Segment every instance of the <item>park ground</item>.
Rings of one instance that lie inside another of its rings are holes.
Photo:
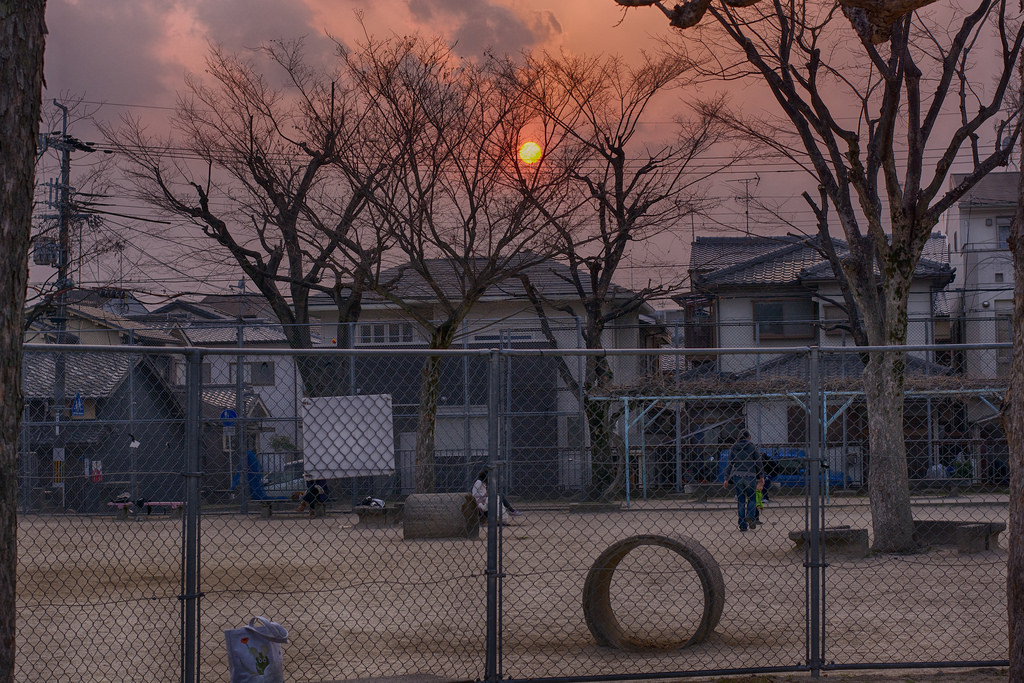
[[[999,668],[976,669],[877,671],[852,673],[846,672],[834,672],[822,673],[818,679],[814,679],[808,674],[785,674],[718,677],[706,677],[689,680],[707,683],[799,683],[817,680],[839,683],[866,683],[879,682],[884,683],[890,681],[904,683],[952,683],[956,682],[975,683],[1004,683],[1009,680],[1008,670]]]

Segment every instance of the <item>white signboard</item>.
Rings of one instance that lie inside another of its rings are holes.
[[[315,479],[333,479],[349,477],[393,474],[395,466],[394,438],[391,395],[367,395],[363,396],[341,396],[306,398],[302,403],[304,455],[304,473]]]

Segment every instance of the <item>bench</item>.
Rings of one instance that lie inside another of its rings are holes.
[[[182,510],[185,502],[177,501],[145,501],[142,507],[144,507],[147,515],[152,513],[153,508],[167,508],[169,512],[173,517],[178,518],[182,517]]]
[[[819,531],[823,546],[827,549],[854,557],[867,557],[869,550],[869,541],[867,529],[855,529],[848,526],[838,526],[834,527],[825,527]],[[809,534],[807,529],[789,532],[788,537],[796,543],[796,548],[802,548],[807,541]]]
[[[1006,524],[995,522],[983,522],[936,520],[914,520],[914,539],[919,545],[928,546],[934,545],[956,547],[961,554],[970,554],[999,548],[998,535],[1006,529]]]
[[[173,517],[177,518],[181,517],[184,504],[182,501],[143,501],[139,507],[145,510],[146,515],[150,515],[154,508],[167,508],[169,512]],[[137,504],[133,502],[109,502],[107,506],[116,508],[123,519],[127,519],[129,513]]]
[[[292,498],[282,498],[278,499],[268,499],[260,500],[260,514],[261,518],[268,519],[272,517],[275,504],[278,508],[278,511],[286,510],[294,510],[297,503]],[[316,502],[309,508],[309,517],[322,517],[326,516],[326,505],[320,502]],[[283,505],[287,506],[284,508],[280,507]]]
[[[358,515],[358,520],[357,527],[362,528],[383,528],[389,526],[398,524],[402,519],[404,508],[403,504],[398,503],[379,507],[364,505],[357,505],[353,507],[353,512]]]
[[[134,507],[134,503],[130,502],[109,502],[107,506],[117,509],[119,516],[123,519],[127,519],[130,511]]]

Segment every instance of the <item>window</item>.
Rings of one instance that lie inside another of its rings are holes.
[[[275,384],[274,361],[257,361],[244,363],[244,369],[243,382],[255,386],[271,386]],[[230,363],[230,383],[236,382],[236,363]]]
[[[360,345],[379,345],[410,344],[414,342],[413,326],[411,322],[376,322],[372,323],[361,323],[359,327],[358,340]]]
[[[201,377],[201,383],[205,385],[206,384],[211,384],[212,382],[211,364],[208,362],[203,362],[200,369]]]
[[[1009,249],[1009,239],[1012,217],[1007,216],[1003,216],[996,219],[998,234],[998,249]]]
[[[753,302],[753,317],[756,327],[757,339],[808,339],[813,337],[814,305],[812,299],[798,299],[764,300]]]

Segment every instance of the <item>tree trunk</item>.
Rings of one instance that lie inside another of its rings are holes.
[[[435,489],[435,461],[434,457],[438,396],[441,373],[441,356],[428,356],[425,361],[421,373],[421,380],[419,396],[419,410],[416,437],[415,487],[416,493],[432,493]],[[431,336],[430,349],[445,349],[450,347],[458,325],[458,321],[446,323],[437,328]]]
[[[1012,226],[1009,243],[1013,258],[1014,277],[1013,344],[1012,361],[1008,388],[1002,404],[1002,426],[1008,442],[1010,478],[1007,583],[1007,601],[1010,669],[1009,680],[1017,681],[1024,680],[1024,173],[1018,178],[1018,205]]]
[[[912,514],[910,504],[908,475],[904,436],[904,393],[903,370],[905,363],[905,352],[888,351],[871,353],[863,375],[867,408],[869,433],[869,490],[874,536],[874,550],[881,552],[905,552],[914,549]]]
[[[0,261],[0,357],[0,400],[2,407],[0,446],[0,683],[14,681],[15,644],[17,540],[17,448],[22,407],[21,371],[24,309],[27,278],[27,256],[30,234],[36,149],[40,111],[45,28],[44,15],[45,2],[41,0],[0,0]]]
[[[613,402],[593,400],[593,394],[605,396],[607,388],[611,386],[613,374],[606,357],[588,358],[584,400],[584,407],[588,428],[589,446],[591,457],[591,476],[589,485],[585,490],[585,499],[593,501],[610,500],[623,489],[626,475],[621,438],[614,431],[619,412]],[[588,336],[588,341],[600,338],[600,334]]]

